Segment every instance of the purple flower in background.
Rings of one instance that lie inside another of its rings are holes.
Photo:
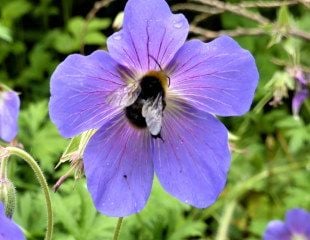
[[[266,230],[264,234],[264,240],[310,240],[310,213],[305,211],[306,210],[296,208],[296,209],[289,210],[286,214],[285,220],[284,222],[277,220],[271,221],[268,225]]]
[[[310,83],[309,78],[300,68],[296,67],[297,68],[289,69],[289,72],[296,81],[296,88],[294,96],[292,102],[292,107],[293,115],[298,117],[300,109],[304,101],[308,98],[310,94],[309,91],[308,86]]]
[[[4,207],[2,203],[0,201],[0,240],[24,240],[25,238],[21,230],[18,225],[15,224],[12,220],[7,217],[6,218]]]
[[[74,54],[66,58],[57,68],[51,77],[50,117],[64,137],[71,137],[89,129],[98,129],[89,142],[84,153],[84,165],[88,188],[96,207],[100,212],[112,216],[124,216],[138,212],[143,208],[150,194],[153,178],[155,172],[160,182],[167,192],[184,202],[199,208],[205,208],[214,203],[224,187],[230,164],[230,152],[228,147],[227,130],[224,126],[214,115],[227,116],[241,115],[249,110],[258,80],[258,74],[254,59],[250,53],[242,48],[230,37],[224,36],[206,44],[198,40],[185,41],[189,30],[188,22],[182,14],[172,14],[165,0],[129,0],[125,8],[123,29],[109,37],[107,42],[108,52],[101,50],[95,52],[88,56]]]
[[[18,122],[17,124],[20,105],[20,101],[17,93],[13,91],[8,90],[4,90],[2,86],[0,84],[0,139],[5,140],[3,141],[9,142],[13,140],[17,134],[18,130]]]

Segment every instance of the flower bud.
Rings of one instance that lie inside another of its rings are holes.
[[[15,209],[16,199],[16,193],[14,185],[7,179],[0,179],[0,202],[2,202],[4,204],[5,208],[5,213],[7,217],[11,218],[13,214]]]

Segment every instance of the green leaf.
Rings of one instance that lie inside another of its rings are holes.
[[[12,40],[11,32],[10,29],[1,24],[1,21],[0,23],[0,39],[4,40],[8,42],[11,42]]]
[[[289,25],[290,23],[290,14],[288,9],[287,6],[281,6],[281,7],[278,12],[277,22],[278,26],[283,27],[283,26],[285,27]]]
[[[104,19],[98,18],[94,18],[89,22],[88,26],[88,30],[91,31],[95,31],[107,29],[111,24],[111,20],[107,18],[102,18]]]
[[[64,146],[66,142],[58,133],[55,127],[48,118],[48,110],[47,101],[42,101],[35,104],[30,104],[28,108],[22,111],[20,115],[20,124],[21,130],[19,136],[20,140],[24,145],[26,149],[31,149],[31,152],[34,157],[39,160],[41,166],[44,170],[50,172],[54,170],[55,164],[58,160],[60,152],[64,150]]]
[[[18,205],[17,210],[15,213],[14,218],[18,224],[27,230],[27,239],[43,239],[45,231],[46,225],[46,213],[45,209],[46,209],[44,198],[42,192],[28,192],[24,193],[18,193]]]
[[[54,48],[59,52],[65,54],[71,53],[79,49],[79,41],[78,41],[72,37],[67,33],[59,33],[55,38],[55,40],[53,44]]]
[[[106,38],[102,33],[96,32],[89,32],[85,37],[85,42],[86,44],[95,45],[101,45],[106,42]]]
[[[75,183],[75,187],[73,188],[72,182],[68,181],[62,188],[60,192],[62,195],[61,197],[59,194],[55,195],[55,204],[57,207],[55,210],[56,221],[57,221],[59,225],[63,227],[68,236],[73,236],[75,240],[83,240],[106,239],[112,239],[113,235],[113,231],[116,223],[116,218],[109,218],[102,215],[98,214],[94,207],[88,192],[85,185],[85,181],[82,180]]]
[[[9,25],[10,25],[14,22],[13,21],[21,17],[32,10],[32,5],[28,2],[24,0],[16,0],[10,2],[5,5],[4,6],[1,11],[3,21]]]
[[[75,17],[71,19],[70,20],[67,27],[69,32],[70,33],[72,34],[74,38],[80,38],[80,37],[85,26],[85,20],[81,17]]]

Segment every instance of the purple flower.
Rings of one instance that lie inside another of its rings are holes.
[[[17,225],[10,219],[6,217],[4,207],[2,203],[0,201],[0,240],[21,240],[25,239],[21,230],[18,225]]]
[[[305,210],[296,208],[290,210],[286,213],[285,222],[277,220],[271,221],[268,225],[266,230],[264,234],[264,240],[310,240],[310,213],[306,212]]]
[[[50,116],[63,136],[70,137],[90,129],[98,129],[87,145],[83,158],[88,189],[99,212],[112,216],[124,216],[138,212],[144,207],[151,190],[154,171],[165,190],[182,201],[199,208],[205,208],[214,203],[224,187],[230,165],[230,152],[228,146],[227,131],[224,126],[213,114],[224,116],[241,115],[249,110],[258,80],[258,74],[254,59],[250,53],[242,48],[230,37],[223,36],[207,44],[197,40],[185,42],[189,28],[186,18],[181,14],[172,14],[166,2],[162,0],[129,0],[125,8],[123,29],[108,38],[108,52],[100,50],[86,56],[74,54],[66,58],[57,68],[51,78]]]
[[[308,86],[310,82],[309,79],[305,78],[307,77],[305,73],[303,73],[301,69],[297,67],[295,68],[294,68],[289,71],[296,81],[296,88],[294,96],[292,102],[292,107],[293,115],[298,117],[300,109],[304,101],[308,98],[310,94],[309,91]]]
[[[18,130],[18,124],[17,124],[20,105],[20,101],[17,93],[13,91],[10,91],[4,90],[2,86],[0,84],[0,138],[5,141],[9,142],[13,140],[17,134]]]

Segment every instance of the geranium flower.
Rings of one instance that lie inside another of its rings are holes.
[[[18,225],[15,224],[12,220],[7,217],[6,218],[4,207],[2,203],[0,201],[0,239],[3,240],[24,240],[25,238],[21,230]]]
[[[264,234],[264,240],[310,240],[310,213],[305,211],[306,210],[296,208],[289,210],[286,214],[285,221],[283,222],[279,220],[274,220],[269,223]]]
[[[107,41],[108,52],[102,50],[96,51],[88,56],[74,54],[66,58],[57,68],[51,78],[50,116],[63,136],[70,137],[90,129],[98,129],[88,143],[83,156],[87,184],[96,208],[102,213],[112,216],[124,216],[138,212],[144,207],[151,190],[154,171],[165,190],[182,201],[199,208],[205,208],[214,203],[223,189],[225,184],[230,164],[230,152],[228,146],[227,131],[224,126],[214,115],[226,116],[241,115],[249,110],[257,83],[258,74],[254,59],[250,53],[242,48],[230,37],[224,36],[206,44],[198,40],[185,41],[188,35],[189,25],[183,14],[172,14],[165,0],[129,0],[125,8],[123,29],[109,37]]]
[[[308,76],[298,67],[294,67],[296,68],[289,69],[289,72],[296,82],[296,88],[294,96],[292,100],[292,107],[293,115],[298,117],[300,109],[304,101],[308,98],[310,94],[309,91],[308,86],[310,83],[309,76]]]
[[[2,87],[0,83],[0,138],[5,141],[9,142],[13,140],[17,134],[18,130],[18,124],[17,124],[20,105],[20,101],[17,93],[13,91],[9,90],[5,90],[3,86]]]

